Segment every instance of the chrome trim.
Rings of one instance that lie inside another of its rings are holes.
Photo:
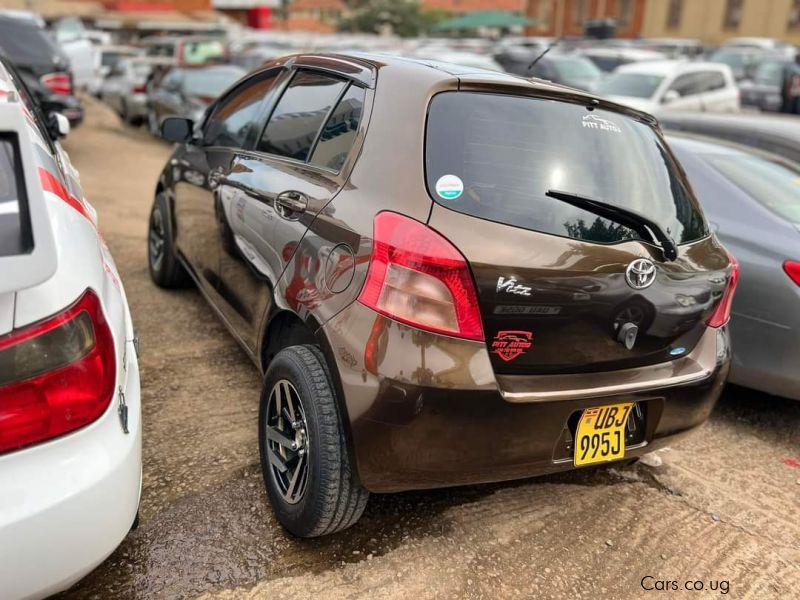
[[[507,402],[521,403],[546,402],[565,400],[577,400],[610,396],[654,390],[702,382],[712,377],[717,368],[717,329],[708,328],[691,354],[675,360],[646,367],[622,370],[610,373],[581,373],[560,375],[512,376],[497,376],[499,392]],[[504,383],[507,388],[524,386],[531,391],[512,391],[504,389]],[[598,380],[620,381],[627,378],[629,381],[622,383],[597,384]]]

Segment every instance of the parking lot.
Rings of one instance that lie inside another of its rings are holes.
[[[657,456],[664,464],[594,469],[512,483],[373,497],[362,520],[344,533],[316,540],[296,540],[280,530],[269,508],[258,463],[256,438],[259,374],[196,291],[166,292],[155,287],[148,278],[146,252],[147,221],[156,179],[170,152],[167,145],[122,124],[106,106],[87,100],[87,121],[65,142],[123,277],[140,342],[144,436],[144,473],[139,526],[107,561],[63,597],[67,598],[310,597],[437,597],[648,597],[674,581],[685,597],[792,597],[800,580],[800,403],[729,388],[708,424]]]

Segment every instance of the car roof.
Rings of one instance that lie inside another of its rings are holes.
[[[411,85],[417,79],[429,81],[430,77],[414,78],[413,70],[433,70],[439,73],[442,81],[457,79],[460,87],[467,89],[478,89],[493,92],[517,93],[524,95],[548,97],[558,100],[580,102],[629,116],[653,125],[657,122],[652,115],[623,104],[619,104],[601,96],[537,78],[530,78],[482,68],[381,53],[352,52],[347,54],[329,53],[306,53],[285,56],[268,61],[249,75],[274,68],[294,66],[325,70],[356,81],[369,87],[375,87],[379,69],[382,77],[398,76],[407,79]]]
[[[663,53],[656,51],[632,47],[610,47],[606,48],[594,48],[582,49],[580,53],[588,56],[607,57],[616,57],[635,60],[648,61],[654,61],[664,57]]]
[[[719,63],[686,61],[682,60],[670,60],[666,61],[651,61],[628,64],[618,67],[617,72],[654,74],[659,75],[669,75],[700,71],[712,70],[721,72],[730,69],[727,66]]]
[[[685,150],[694,154],[735,155],[740,155],[751,154],[746,147],[738,146],[734,144],[721,142],[712,138],[708,138],[702,136],[688,135],[684,133],[668,132],[665,137],[671,147]]]
[[[792,115],[753,113],[733,113],[729,114],[717,113],[705,113],[701,114],[688,112],[673,111],[669,113],[664,113],[661,120],[668,126],[673,126],[677,127],[681,124],[701,123],[719,128],[726,128],[766,133],[795,140],[800,140],[800,119]]]

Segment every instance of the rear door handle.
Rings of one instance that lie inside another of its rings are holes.
[[[287,191],[278,195],[275,200],[275,209],[278,214],[284,218],[292,220],[296,219],[307,209],[308,201],[307,197],[302,193],[294,191]]]

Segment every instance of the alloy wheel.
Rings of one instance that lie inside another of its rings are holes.
[[[165,241],[166,232],[162,212],[157,202],[152,211],[148,237],[149,258],[151,265],[156,272],[160,269],[164,259]]]
[[[283,499],[290,504],[295,504],[302,499],[308,483],[310,446],[304,408],[299,393],[293,384],[287,380],[281,379],[273,386],[268,400],[265,437],[267,441],[267,451],[271,474]]]

